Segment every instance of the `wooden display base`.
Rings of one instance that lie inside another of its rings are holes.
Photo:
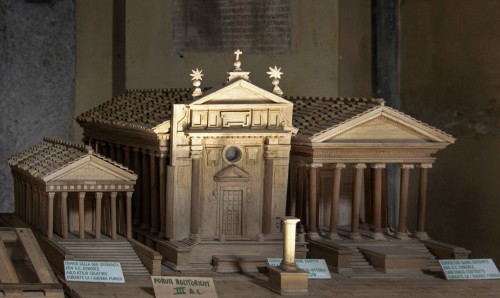
[[[309,295],[308,286],[308,277],[309,273],[305,271],[298,269],[295,271],[286,271],[278,267],[269,267],[269,283],[268,287],[273,291],[281,295]]]

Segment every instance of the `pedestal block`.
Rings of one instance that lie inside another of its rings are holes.
[[[278,267],[269,267],[269,288],[273,291],[281,295],[308,295],[308,277],[309,273],[305,271],[299,269],[292,271],[286,271]]]

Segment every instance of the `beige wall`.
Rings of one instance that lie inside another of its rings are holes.
[[[500,17],[500,1],[480,1],[424,0],[418,1],[402,1],[401,8],[401,94],[402,110],[455,136],[458,140],[439,154],[435,166],[430,172],[430,178],[427,223],[428,230],[432,238],[463,246],[473,251],[472,257],[492,257],[500,262],[500,197],[498,189],[500,170],[500,38],[498,31],[498,21]]]
[[[76,60],[75,115],[78,115],[103,102],[109,100],[112,96],[112,32],[113,0],[76,0]],[[80,142],[82,138],[83,131],[75,120],[74,129],[75,141]]]

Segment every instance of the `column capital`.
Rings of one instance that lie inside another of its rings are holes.
[[[306,165],[308,166],[306,167],[313,168],[318,168],[323,167],[323,164],[319,163],[310,163]]]
[[[428,168],[428,169],[433,167],[433,164],[427,163],[422,163],[424,164],[420,164],[419,167],[422,168]]]
[[[81,199],[85,198],[86,192],[79,192],[78,197]]]
[[[190,158],[193,159],[201,159],[203,156],[202,151],[195,150],[191,150],[193,151],[190,151]]]
[[[382,169],[386,168],[386,164],[382,163],[375,163],[377,164],[373,164],[372,163],[371,168],[378,169]]]
[[[132,151],[136,153],[141,151],[141,149],[137,147],[133,146],[131,146],[132,150]]]
[[[356,163],[354,167],[357,169],[365,169],[367,167],[366,164],[362,163],[358,163],[357,165]]]
[[[402,164],[401,167],[403,169],[414,169],[414,165],[412,164]]]
[[[103,192],[95,192],[95,195],[97,199],[101,199],[103,196]]]
[[[335,163],[335,168],[341,169],[345,169],[346,167],[346,165],[342,163],[337,163],[336,165]]]

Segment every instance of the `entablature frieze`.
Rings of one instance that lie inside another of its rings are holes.
[[[77,184],[66,184],[48,183],[46,186],[45,191],[50,192],[75,192],[79,191],[88,192],[133,192],[135,184],[123,182],[124,183],[104,184],[87,184],[83,183]]]

